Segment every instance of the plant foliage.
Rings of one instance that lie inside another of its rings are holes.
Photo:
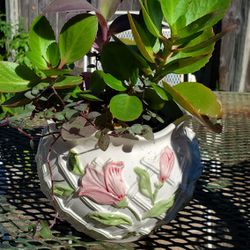
[[[98,145],[105,150],[108,145],[110,135],[135,137],[139,135],[152,139],[152,131],[160,129],[181,116],[186,112],[198,118],[200,122],[217,132],[221,130],[220,126],[211,122],[210,118],[220,119],[222,115],[221,107],[214,93],[200,83],[191,83],[185,82],[172,86],[163,80],[169,73],[183,74],[195,72],[207,63],[212,54],[215,43],[225,32],[214,34],[212,27],[222,18],[230,3],[230,0],[139,0],[141,8],[139,15],[131,14],[120,16],[109,22],[121,0],[100,1],[97,9],[85,0],[55,0],[46,8],[46,12],[68,12],[68,17],[60,32],[57,40],[49,22],[45,16],[38,16],[34,21],[29,32],[29,46],[28,57],[34,66],[20,70],[22,66],[8,62],[0,62],[0,92],[7,93],[16,93],[12,97],[3,101],[2,106],[13,107],[23,106],[29,103],[33,105],[32,117],[37,116],[53,120],[57,123],[58,127],[67,128],[67,133],[63,130],[64,136],[78,138],[93,132],[99,140]],[[96,63],[89,65],[89,71],[76,75],[74,68],[74,63],[85,55],[93,58]],[[132,40],[119,38],[119,33],[131,29],[133,36]],[[167,23],[172,35],[166,38],[163,31]],[[80,122],[76,117],[83,117],[82,129],[73,125]]]

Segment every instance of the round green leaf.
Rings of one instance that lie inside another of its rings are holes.
[[[27,90],[31,88],[31,83],[39,80],[39,79],[34,72],[27,67],[23,65],[19,65],[15,63],[3,61],[1,61],[0,64],[0,92],[21,92]]]
[[[134,96],[131,96],[127,94],[118,94],[111,99],[110,104],[110,110],[113,116],[118,119],[122,121],[132,121],[137,119],[141,114],[143,110],[143,106],[141,101],[138,97]]]
[[[97,17],[92,15],[86,14],[80,14],[70,19],[63,27],[60,33],[59,38],[59,47],[61,58],[61,64],[67,64],[72,63],[78,60],[84,56],[91,48],[96,36],[98,25]]]

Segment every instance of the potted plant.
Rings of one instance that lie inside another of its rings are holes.
[[[29,43],[30,49],[27,55],[33,66],[29,67],[10,62],[0,62],[0,92],[11,93],[11,97],[1,104],[6,107],[27,107],[23,112],[31,111],[30,118],[41,117],[49,121],[41,139],[36,157],[42,189],[63,219],[68,220],[76,228],[97,239],[113,241],[134,241],[149,233],[158,226],[171,220],[192,195],[194,185],[202,170],[197,142],[192,131],[184,126],[185,120],[192,116],[213,131],[220,132],[222,127],[213,121],[221,118],[222,114],[221,106],[214,93],[200,83],[186,82],[171,86],[163,79],[169,73],[184,74],[195,72],[206,64],[211,56],[215,43],[225,32],[214,34],[212,26],[222,18],[230,3],[230,0],[139,0],[141,10],[138,15],[129,13],[118,17],[110,23],[109,19],[114,13],[121,0],[99,1],[98,9],[84,0],[78,1],[55,0],[45,10],[49,12],[65,12],[65,22],[57,40],[48,20],[43,16],[38,16],[34,21],[29,32]],[[94,58],[96,63],[89,65],[89,71],[79,73],[73,64],[85,55]],[[119,38],[117,34],[128,29],[132,30],[133,40]],[[163,36],[163,30],[168,25],[171,31],[171,37]]]

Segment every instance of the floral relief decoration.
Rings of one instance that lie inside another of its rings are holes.
[[[108,162],[103,168],[99,169],[92,163],[87,166],[85,175],[81,178],[80,187],[78,191],[78,196],[86,196],[99,204],[108,205],[117,205],[124,200],[125,196],[125,184],[122,178],[122,171],[124,167],[124,163],[122,161],[118,162]]]
[[[152,208],[143,215],[139,215],[128,203],[126,196],[126,186],[122,176],[124,165],[124,161],[109,161],[102,166],[101,166],[94,161],[86,166],[83,172],[82,170],[83,175],[79,180],[79,188],[76,192],[76,197],[86,197],[101,205],[110,205],[119,208],[127,208],[134,216],[136,220],[140,221],[143,219],[157,217],[164,213],[173,206],[175,197],[175,195],[166,200],[157,200],[158,193],[170,176],[175,162],[174,152],[167,146],[160,152],[159,161],[159,182],[154,184],[154,191],[151,182],[151,177],[145,169],[139,167],[135,167],[134,170],[138,178],[138,185],[140,193],[151,200]],[[107,226],[112,226],[124,224],[125,225],[132,225],[132,221],[130,217],[120,212],[100,212],[96,211],[89,214],[90,218],[99,222]],[[72,173],[79,175],[80,171],[73,171],[76,169],[82,169],[76,152],[68,154],[70,159],[69,164],[78,165],[76,166],[70,166]],[[73,192],[68,188],[62,187],[57,187],[55,194],[62,197],[65,194]],[[76,158],[73,162],[72,158]]]

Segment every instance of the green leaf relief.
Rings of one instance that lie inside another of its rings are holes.
[[[55,183],[54,188],[53,192],[55,196],[56,194],[56,196],[64,198],[64,197],[68,197],[73,194],[74,190],[75,189],[71,188],[68,184],[56,184]]]
[[[158,193],[163,186],[165,184],[162,182],[157,183],[159,184],[155,184],[155,190],[153,194],[153,198],[154,204],[157,198]]]
[[[126,208],[128,206],[128,202],[124,197],[124,199],[120,201],[117,205],[118,208]]]
[[[130,218],[129,217],[122,214],[116,213],[98,212],[92,212],[94,213],[90,213],[89,216],[90,218],[99,222],[107,226],[111,226],[128,225],[132,225],[132,222]]]
[[[73,173],[77,175],[81,175],[80,176],[84,175],[85,170],[81,168],[81,164],[78,154],[72,150],[69,151],[68,160],[69,168],[71,171]]]
[[[141,168],[137,167],[133,169],[137,175],[139,179],[139,184],[138,182],[140,192],[145,196],[147,197],[153,201],[153,195],[151,186],[151,182],[150,177],[147,171]]]
[[[172,197],[166,200],[162,200],[155,203],[155,204],[144,216],[144,218],[152,218],[161,216],[162,214],[167,212],[174,204],[175,199],[175,195],[172,196]]]

